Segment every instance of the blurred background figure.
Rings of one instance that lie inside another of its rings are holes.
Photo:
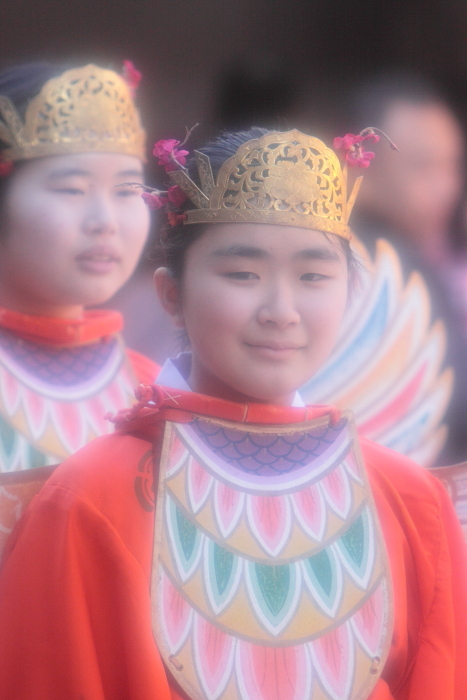
[[[461,127],[451,108],[434,86],[422,78],[414,75],[395,74],[377,78],[355,91],[351,101],[351,121],[357,130],[368,124],[384,130],[397,145],[400,152],[397,157],[386,148],[379,149],[373,168],[366,172],[355,213],[354,226],[367,240],[382,235],[439,272],[450,263],[454,251],[450,229],[463,186],[464,168],[464,138]]]
[[[372,252],[377,238],[386,238],[395,246],[401,258],[406,277],[415,269],[421,272],[430,289],[433,315],[442,318],[446,325],[448,337],[448,361],[455,370],[454,394],[449,411],[450,439],[441,460],[446,463],[463,460],[467,452],[467,336],[462,330],[467,327],[467,263],[465,237],[459,216],[465,175],[465,141],[460,122],[448,102],[434,84],[416,74],[396,73],[377,76],[355,89],[349,100],[348,122],[356,133],[366,125],[376,126],[389,135],[399,149],[399,153],[377,146],[378,155],[372,167],[366,172],[352,220],[353,230]],[[461,287],[466,279],[465,290]]]

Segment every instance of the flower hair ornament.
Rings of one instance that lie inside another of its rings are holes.
[[[342,152],[342,164],[335,152],[318,139],[295,130],[284,132],[271,132],[242,144],[235,154],[223,163],[215,181],[208,156],[199,151],[194,152],[199,175],[200,187],[191,179],[185,166],[188,152],[183,149],[194,127],[192,127],[182,143],[173,139],[160,141],[155,144],[153,152],[161,166],[165,168],[173,184],[165,191],[139,185],[145,190],[142,196],[152,209],[166,208],[170,225],[179,224],[229,222],[264,223],[302,227],[335,234],[347,239],[351,238],[348,222],[362,179],[358,177],[347,197],[347,167],[367,167],[375,154],[364,150],[364,141],[379,142],[380,134],[387,139],[393,149],[398,150],[384,133],[374,128],[364,129],[359,135],[349,134],[334,140],[334,147]],[[194,205],[195,209],[182,208],[188,198]]]

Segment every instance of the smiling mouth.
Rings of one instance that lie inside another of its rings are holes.
[[[245,343],[250,352],[255,356],[263,359],[267,361],[286,361],[296,356],[299,351],[303,349],[304,346],[293,345],[289,344],[263,343]]]
[[[110,248],[101,247],[98,247],[85,251],[76,257],[76,260],[81,267],[87,272],[98,274],[105,274],[112,270],[121,262],[121,258],[118,253]]]
[[[284,351],[300,350],[304,346],[293,344],[271,343],[272,342],[264,343],[251,343],[245,342],[246,345],[253,348],[266,349],[279,352]]]

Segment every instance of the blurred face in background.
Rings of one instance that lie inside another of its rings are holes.
[[[0,223],[0,305],[26,314],[49,316],[73,317],[81,315],[84,306],[101,304],[109,299],[127,280],[136,266],[148,233],[149,225],[148,209],[136,188],[116,186],[127,181],[143,182],[142,162],[134,156],[106,153],[86,153],[39,158],[23,163],[12,175],[3,200]]]
[[[440,255],[444,256],[448,248],[447,231],[462,188],[464,145],[463,136],[458,123],[448,108],[440,102],[418,104],[400,100],[392,103],[387,112],[383,124],[378,124],[398,146],[400,153],[396,153],[385,147],[383,140],[377,148],[377,156],[365,176],[359,199],[359,206],[391,226],[394,232],[404,237],[428,259],[436,260]]]

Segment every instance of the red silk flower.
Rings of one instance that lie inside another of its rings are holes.
[[[381,137],[373,132],[368,133],[355,135],[349,133],[342,137],[336,137],[334,140],[334,149],[342,151],[346,162],[350,167],[360,167],[367,168],[374,157],[375,153],[364,150],[363,142],[367,140],[377,143]]]
[[[168,200],[177,207],[179,207],[185,202],[187,198],[185,194],[179,186],[175,185],[168,188],[167,194]]]
[[[141,196],[150,209],[155,211],[162,208],[168,201],[167,197],[158,194],[147,192],[142,192]]]
[[[160,140],[154,144],[153,155],[158,158],[158,164],[165,168],[166,172],[170,172],[177,169],[177,163],[182,166],[185,166],[186,162],[186,156],[190,153],[185,150],[178,150],[176,146],[180,145],[180,141],[173,139],[167,139],[165,140]]]
[[[123,67],[122,76],[128,86],[133,97],[134,97],[136,91],[142,78],[142,73],[136,69],[132,61],[128,60],[123,60]]]

